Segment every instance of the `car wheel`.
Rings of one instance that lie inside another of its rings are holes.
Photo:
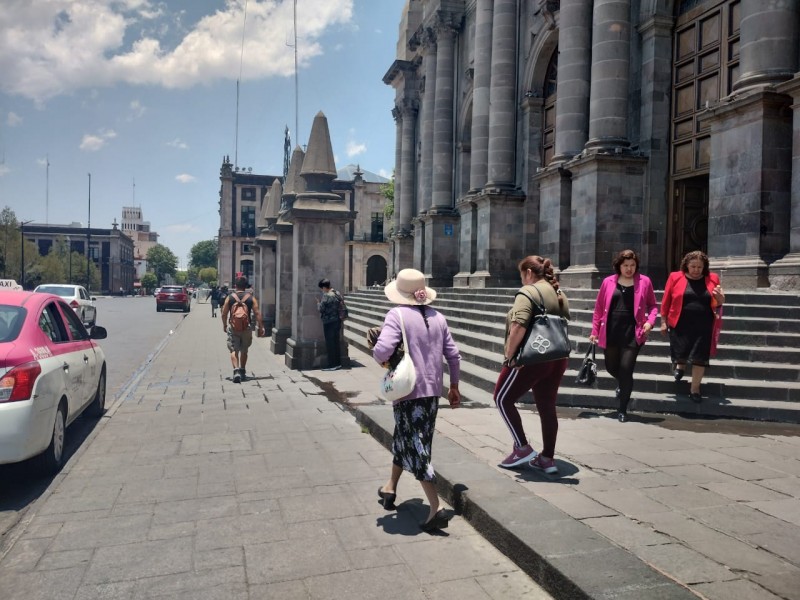
[[[106,372],[103,368],[98,383],[96,393],[91,404],[87,410],[87,414],[91,417],[99,419],[103,416],[105,408],[106,392]]]
[[[63,467],[64,461],[64,452],[66,437],[66,409],[65,402],[62,400],[57,410],[50,442],[47,448],[39,457],[39,465],[42,472],[48,474],[55,474]]]

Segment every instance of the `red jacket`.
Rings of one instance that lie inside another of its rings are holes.
[[[678,271],[670,274],[666,284],[661,306],[661,315],[671,329],[677,326],[681,313],[684,295],[688,281],[683,271]],[[717,343],[721,326],[721,308],[717,306],[712,294],[711,308],[715,310],[716,317],[714,323],[712,335],[711,356],[715,356]],[[706,287],[710,294],[720,282],[719,276],[711,272],[705,279]]]

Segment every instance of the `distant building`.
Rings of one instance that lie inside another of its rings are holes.
[[[226,283],[231,287],[238,272],[252,281],[255,270],[254,242],[257,236],[256,219],[261,211],[264,200],[275,180],[281,178],[271,175],[259,175],[234,167],[229,158],[225,156],[220,171],[220,179],[219,206],[220,222],[218,244],[218,280],[221,285]]]
[[[134,247],[134,256],[135,280],[138,282],[147,270],[147,251],[158,243],[158,233],[151,231],[150,222],[144,221],[141,207],[122,207],[122,221],[121,226],[122,232],[132,239]]]
[[[36,244],[40,255],[46,256],[59,238],[63,238],[72,252],[85,255],[87,241],[89,241],[90,256],[99,272],[101,280],[99,291],[103,293],[118,293],[120,288],[126,291],[134,290],[134,242],[118,228],[115,220],[111,229],[93,228],[89,230],[78,223],[67,225],[39,224],[33,223],[26,224],[24,228],[24,238]]]

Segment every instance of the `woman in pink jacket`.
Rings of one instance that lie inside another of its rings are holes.
[[[658,308],[651,280],[638,272],[639,260],[634,250],[622,250],[612,262],[615,274],[605,278],[600,287],[594,310],[590,342],[599,344],[604,350],[605,369],[617,380],[618,419],[621,423],[627,421],[627,409],[633,386],[633,375],[638,354],[654,325],[657,316]]]

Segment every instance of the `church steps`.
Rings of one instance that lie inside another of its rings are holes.
[[[720,340],[720,359],[714,359],[703,384],[704,402],[697,406],[688,400],[688,374],[684,381],[675,383],[670,371],[668,340],[655,331],[639,356],[634,394],[639,410],[710,415],[800,422],[800,299],[795,295],[775,293],[729,293],[727,298],[724,328]],[[506,313],[517,289],[474,290],[454,288],[439,290],[435,307],[447,317],[450,328],[462,354],[462,393],[466,402],[491,405],[493,391],[500,364]],[[569,293],[572,316],[570,335],[577,349],[573,353],[559,393],[559,405],[614,409],[616,405],[614,394],[615,382],[604,370],[601,349],[598,353],[598,389],[589,389],[575,385],[574,380],[587,347],[596,290],[573,290]],[[345,335],[350,343],[367,352],[365,335],[368,328],[382,323],[385,313],[393,306],[385,297],[381,288],[356,291],[346,297],[351,316],[345,324]]]

